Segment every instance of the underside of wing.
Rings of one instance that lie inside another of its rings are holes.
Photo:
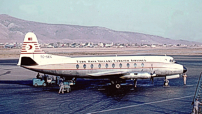
[[[152,77],[152,74],[148,72],[137,72],[131,71],[133,72],[125,71],[109,71],[105,72],[101,72],[89,74],[89,76],[93,77],[97,78],[95,77],[101,77],[99,78],[104,77],[109,78],[113,78],[113,76],[120,77],[118,78],[125,79],[148,79]]]
[[[100,77],[113,76],[122,76],[127,74],[129,72],[125,71],[104,71],[106,72],[101,72],[93,73],[89,74],[89,76],[96,77]]]

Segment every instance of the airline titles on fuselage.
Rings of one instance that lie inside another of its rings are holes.
[[[126,60],[77,60],[77,63],[104,63],[117,62],[146,62],[146,60],[144,59],[137,59],[139,60],[131,59],[130,60],[128,59]]]

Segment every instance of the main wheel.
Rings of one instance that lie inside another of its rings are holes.
[[[36,87],[39,85],[36,83],[33,85]]]
[[[115,86],[118,90],[119,88],[120,90],[121,86],[120,84],[116,84]]]

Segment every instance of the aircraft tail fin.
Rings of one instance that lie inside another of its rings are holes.
[[[18,65],[37,65],[37,62],[35,62],[34,57],[35,54],[45,54],[45,52],[44,51],[40,49],[39,44],[37,38],[35,34],[31,32],[28,32],[25,36],[24,41],[22,47],[22,48],[19,60]]]

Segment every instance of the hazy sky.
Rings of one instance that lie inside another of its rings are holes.
[[[163,36],[163,37],[175,39],[180,39],[192,41],[198,41],[202,42],[202,0],[0,0],[0,14],[7,14],[19,18],[32,21],[48,23],[57,24],[66,24],[88,26],[98,26],[120,31],[125,31],[138,32],[147,34]]]

